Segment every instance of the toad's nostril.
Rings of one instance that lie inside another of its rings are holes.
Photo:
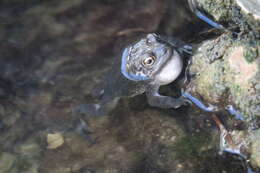
[[[148,33],[146,42],[149,44],[156,41],[156,34],[152,33],[154,34],[149,34]]]

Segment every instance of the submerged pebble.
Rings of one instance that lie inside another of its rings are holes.
[[[252,163],[259,167],[260,167],[260,129],[257,130],[252,133],[251,139],[252,138],[251,151],[252,155],[251,153],[251,159]]]
[[[50,149],[55,149],[63,145],[64,141],[64,139],[61,133],[57,132],[58,133],[48,134],[47,135],[47,141],[48,145],[47,148]]]

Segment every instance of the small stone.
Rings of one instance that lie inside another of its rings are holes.
[[[61,146],[62,144],[63,146],[64,140],[64,139],[61,133],[57,132],[58,133],[48,134],[47,135],[47,141],[48,145],[47,148],[50,149],[55,149]]]
[[[3,153],[1,153],[0,156],[0,173],[7,173],[12,167],[15,161],[15,156],[9,153],[5,152]]]

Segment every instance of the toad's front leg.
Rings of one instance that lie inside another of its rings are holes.
[[[152,86],[154,87],[150,87],[149,90],[146,91],[146,93],[149,105],[156,107],[163,108],[177,108],[183,105],[187,105],[189,102],[188,100],[182,97],[178,98],[172,98],[174,97],[160,95],[158,91],[159,91],[159,86]]]

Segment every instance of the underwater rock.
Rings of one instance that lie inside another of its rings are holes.
[[[195,74],[195,78],[192,80],[191,84],[198,93],[203,96],[204,99],[213,103],[217,103],[221,100],[221,96],[225,93],[226,90],[224,74],[224,68],[223,61],[219,60],[222,59],[228,48],[230,44],[226,45],[230,38],[224,35],[216,39],[204,41],[198,48],[194,55],[192,57],[192,63],[190,67],[190,73]],[[220,46],[219,42],[220,42],[225,44],[225,48],[223,52],[218,52]],[[214,57],[216,54],[217,51],[217,56],[215,59]]]
[[[15,152],[19,154],[28,156],[33,157],[38,157],[40,154],[42,150],[42,149],[39,144],[34,140],[36,139],[31,139],[15,147]]]
[[[260,144],[260,129],[259,129],[255,131],[254,131],[251,136],[252,143],[251,144],[251,159],[250,159],[254,165],[258,166],[259,168],[260,166],[260,152],[259,148]]]
[[[4,152],[0,154],[0,173],[7,173],[12,167],[15,162],[16,159],[15,156],[9,153],[5,152]]]
[[[14,126],[14,125],[20,118],[22,113],[21,112],[17,106],[15,105],[9,104],[3,105],[4,104],[0,105],[0,118],[3,123],[6,127],[10,127]]]
[[[38,142],[39,138],[38,137],[39,134],[36,135],[31,137],[23,142],[16,145],[14,149],[14,151],[17,155],[17,159],[12,169],[13,172],[30,173],[37,173],[39,168],[41,155],[43,150]]]

